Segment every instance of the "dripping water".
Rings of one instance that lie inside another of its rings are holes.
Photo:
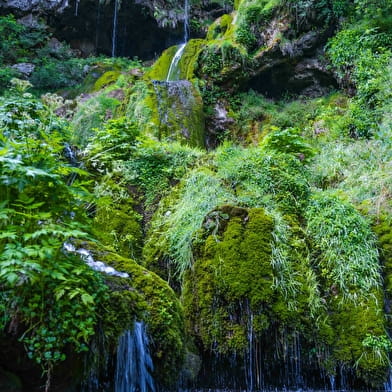
[[[182,42],[186,43],[188,42],[190,34],[189,17],[189,0],[185,0],[184,7],[184,41]]]
[[[388,380],[384,383],[384,390],[387,392],[391,392],[392,390],[392,369],[390,369],[389,374]]]
[[[115,392],[155,392],[154,380],[151,375],[153,368],[153,363],[148,348],[148,339],[144,323],[139,322],[135,322],[133,331],[127,331],[120,337],[117,352],[117,361],[115,379]]]
[[[113,24],[112,43],[112,57],[115,57],[116,55],[116,42],[117,38],[118,18],[119,0],[114,0],[114,9]]]
[[[192,89],[192,85],[189,81],[183,80],[178,80],[174,81],[153,81],[153,85],[157,101],[160,134],[164,128],[172,128],[174,122],[180,127],[182,135],[187,139],[190,137],[189,120],[194,113],[196,101]],[[159,139],[162,135],[158,135]]]
[[[333,392],[335,391],[335,382],[336,384],[335,376],[333,375],[329,375],[328,377],[329,379],[331,390]]]
[[[108,354],[106,338],[101,325],[99,325],[95,334],[89,346],[89,350],[84,362],[84,366],[87,376],[81,385],[81,392],[96,392],[102,390],[102,379],[108,378],[109,352]]]
[[[72,167],[76,167],[76,168],[80,167],[80,164],[77,157],[75,153],[75,149],[68,143],[64,143],[64,155]],[[77,177],[77,173],[73,171],[69,177],[67,183],[67,185],[71,186],[73,184]]]
[[[97,6],[96,23],[95,42],[95,47],[96,51],[98,49],[99,41],[100,30],[101,20],[101,0],[97,0]]]

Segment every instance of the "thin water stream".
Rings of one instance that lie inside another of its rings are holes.
[[[115,0],[114,3],[114,7],[113,24],[112,43],[112,57],[115,57],[116,55],[117,39],[118,21],[119,1],[121,0]]]
[[[167,81],[175,81],[180,79],[180,73],[179,64],[183,54],[188,41],[189,41],[190,30],[189,21],[189,0],[185,0],[184,5],[184,32],[183,43],[179,45],[178,49],[174,56],[170,65],[166,80]]]

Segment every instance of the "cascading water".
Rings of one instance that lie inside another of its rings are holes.
[[[116,55],[116,46],[117,36],[118,22],[118,18],[119,4],[120,0],[114,0],[114,9],[113,24],[112,43],[112,57],[115,57]]]
[[[180,76],[179,62],[180,62],[182,56],[186,46],[189,39],[190,30],[189,23],[189,1],[185,0],[184,5],[184,36],[183,43],[179,46],[177,51],[174,56],[170,65],[166,81],[172,81],[179,80]]]
[[[184,43],[179,46],[179,48],[175,54],[170,65],[166,81],[175,81],[179,79],[180,75],[180,71],[179,66],[178,66],[184,51],[187,43]]]
[[[63,247],[66,252],[71,253],[79,254],[83,259],[87,265],[95,271],[102,272],[108,275],[116,276],[122,278],[128,278],[129,274],[125,272],[120,272],[104,263],[105,262],[95,260],[92,255],[90,251],[84,248],[76,248],[73,244],[69,243],[63,243]]]
[[[95,42],[95,46],[96,50],[97,50],[99,43],[100,34],[101,22],[101,0],[97,0],[97,6],[96,21]]]
[[[139,322],[135,322],[133,331],[127,331],[120,337],[117,352],[117,362],[115,378],[115,387],[114,392],[155,392],[154,381],[150,373],[153,369],[153,363],[148,348],[148,339],[144,323]]]
[[[75,16],[79,16],[78,15],[79,4],[80,0],[75,0]]]

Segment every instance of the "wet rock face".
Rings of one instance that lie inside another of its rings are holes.
[[[5,8],[11,11],[16,12],[20,12],[24,13],[29,12],[63,12],[65,8],[69,5],[69,0],[0,0],[0,7]]]
[[[137,57],[142,60],[150,60],[156,58],[164,49],[181,41],[182,29],[181,25],[174,29],[170,27],[160,27],[148,8],[131,0],[122,1],[117,13],[117,28],[115,38],[113,34],[115,7],[114,1],[99,2],[98,0],[83,0],[78,3],[73,0],[69,0],[69,5],[61,14],[57,13],[50,18],[49,24],[54,30],[54,34],[58,39],[68,42],[73,49],[77,49],[82,56],[97,54],[112,55],[113,43],[115,43],[115,57]]]
[[[270,98],[279,98],[286,94],[291,94],[304,96],[314,98],[322,96],[337,88],[337,82],[332,72],[328,70],[326,62],[317,57],[293,59],[282,57],[280,61],[275,66],[261,72],[249,80],[246,87],[251,88],[264,94]]]

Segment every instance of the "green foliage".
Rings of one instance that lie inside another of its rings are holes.
[[[41,26],[33,28],[29,28],[17,22],[13,15],[9,15],[0,17],[0,35],[3,37],[0,43],[0,64],[6,63],[7,64],[13,63],[20,59],[25,60],[31,56],[30,48],[38,47],[44,43],[47,37],[47,33],[44,27]]]
[[[380,253],[380,260],[383,267],[384,287],[386,292],[387,298],[391,298],[392,292],[392,229],[391,220],[388,216],[382,215],[377,219],[377,222],[373,225],[373,229],[377,236],[379,249]]]
[[[98,171],[109,170],[112,168],[112,161],[125,160],[130,157],[131,154],[136,143],[136,139],[139,134],[139,130],[136,124],[126,117],[119,117],[119,118],[108,120],[102,127],[92,130],[94,133],[90,141],[85,150],[86,159],[88,166]]]
[[[97,306],[104,296],[105,287],[100,277],[79,258],[63,251],[63,244],[73,238],[86,238],[84,213],[81,207],[87,196],[82,184],[67,185],[67,176],[75,172],[82,175],[82,171],[69,167],[63,160],[64,137],[67,133],[66,125],[54,117],[46,107],[26,93],[22,96],[14,89],[12,98],[1,98],[0,111],[0,192],[2,196],[0,207],[0,259],[1,307],[6,310],[7,318],[2,320],[1,329],[12,327],[26,347],[29,357],[40,363],[47,372],[48,380],[53,365],[65,358],[66,346],[80,352],[87,349],[88,340],[94,333]]]
[[[62,88],[75,86],[83,81],[85,74],[84,68],[86,64],[85,60],[76,58],[68,59],[60,59],[60,60],[49,58],[44,58],[31,76],[31,81],[36,88],[40,90],[58,90]]]
[[[299,128],[287,128],[283,130],[276,129],[269,133],[263,140],[262,145],[266,150],[270,150],[284,153],[289,154],[293,154],[301,160],[308,161],[314,155],[314,151],[311,146],[307,143],[301,135]]]
[[[129,183],[139,187],[142,190],[145,197],[145,204],[147,208],[152,207],[153,203],[160,199],[170,188],[171,184],[178,182],[185,174],[187,169],[193,166],[197,158],[201,157],[201,151],[175,143],[157,143],[150,139],[144,139],[132,149],[130,159],[119,164],[119,170],[123,173],[125,180]]]
[[[280,4],[280,0],[264,0],[256,3],[247,0],[242,2],[238,11],[238,20],[234,35],[235,40],[246,48],[250,52],[257,49],[258,43],[262,41],[260,34],[263,29],[262,28],[267,22],[271,20],[275,10]]]
[[[103,248],[92,245],[92,250],[94,257],[121,271],[125,271],[130,275],[130,279],[123,279],[112,282],[113,291],[110,295],[108,303],[115,306],[109,308],[104,316],[109,330],[104,332],[111,336],[115,342],[118,337],[118,333],[129,327],[130,316],[136,316],[146,322],[151,339],[150,348],[154,364],[154,375],[161,384],[171,388],[178,378],[178,371],[181,367],[184,358],[185,342],[183,311],[178,299],[169,285],[155,274],[130,259],[122,257]],[[128,311],[123,306],[129,306]]]
[[[163,199],[150,228],[152,235],[148,240],[144,252],[146,259],[147,265],[159,263],[163,258],[169,261],[181,275],[193,264],[192,243],[195,239],[205,217],[210,211],[225,203],[238,203],[245,206],[254,207],[262,207],[267,206],[273,209],[278,205],[283,211],[299,212],[309,196],[309,189],[306,179],[306,171],[299,160],[287,154],[267,153],[262,148],[253,148],[245,149],[225,143],[213,155],[209,168],[195,169],[184,178],[172,196],[168,195],[167,200]]]
[[[72,125],[76,131],[74,135],[74,143],[82,146],[86,146],[89,140],[94,134],[94,129],[99,129],[102,123],[106,120],[111,119],[116,111],[116,109],[120,103],[117,99],[109,97],[105,92],[102,92],[97,95],[93,95],[85,99],[80,100],[77,105],[75,114],[72,120]]]
[[[348,27],[337,34],[334,38],[330,40],[328,54],[342,82],[346,86],[353,82],[357,90],[357,94],[351,108],[353,121],[351,136],[363,136],[368,137],[374,133],[380,120],[382,113],[381,107],[391,99],[391,93],[388,87],[391,77],[390,72],[385,72],[390,66],[392,34],[391,33],[391,22],[385,24],[370,22],[364,22]]]
[[[113,176],[109,174],[103,177],[95,187],[94,194],[96,198],[95,204],[95,214],[93,222],[93,232],[96,238],[103,244],[111,248],[119,254],[125,257],[130,257],[137,260],[140,259],[142,243],[141,216],[133,210],[135,203],[126,188],[126,184],[122,183],[121,179]]]
[[[313,196],[309,206],[306,211],[307,222],[308,226],[307,231],[314,244],[314,249],[320,251],[320,256],[318,260],[318,266],[321,276],[336,287],[344,300],[350,299],[354,301],[381,287],[380,268],[378,261],[378,252],[376,246],[375,237],[370,228],[369,224],[354,208],[335,197],[320,193]]]
[[[390,144],[390,130],[385,134],[377,133],[377,140],[336,140],[332,142],[320,142],[319,153],[314,159],[310,167],[312,183],[316,186],[323,189],[335,189],[339,192],[343,192],[350,201],[359,207],[367,214],[378,215],[383,212],[392,212],[391,198],[388,196],[391,185],[391,179],[389,174],[392,158]]]
[[[284,4],[290,11],[295,18],[297,32],[299,32],[308,26],[313,24],[326,27],[327,25],[336,23],[337,19],[348,14],[351,5],[349,0],[335,0],[331,1],[323,0],[284,0]]]

